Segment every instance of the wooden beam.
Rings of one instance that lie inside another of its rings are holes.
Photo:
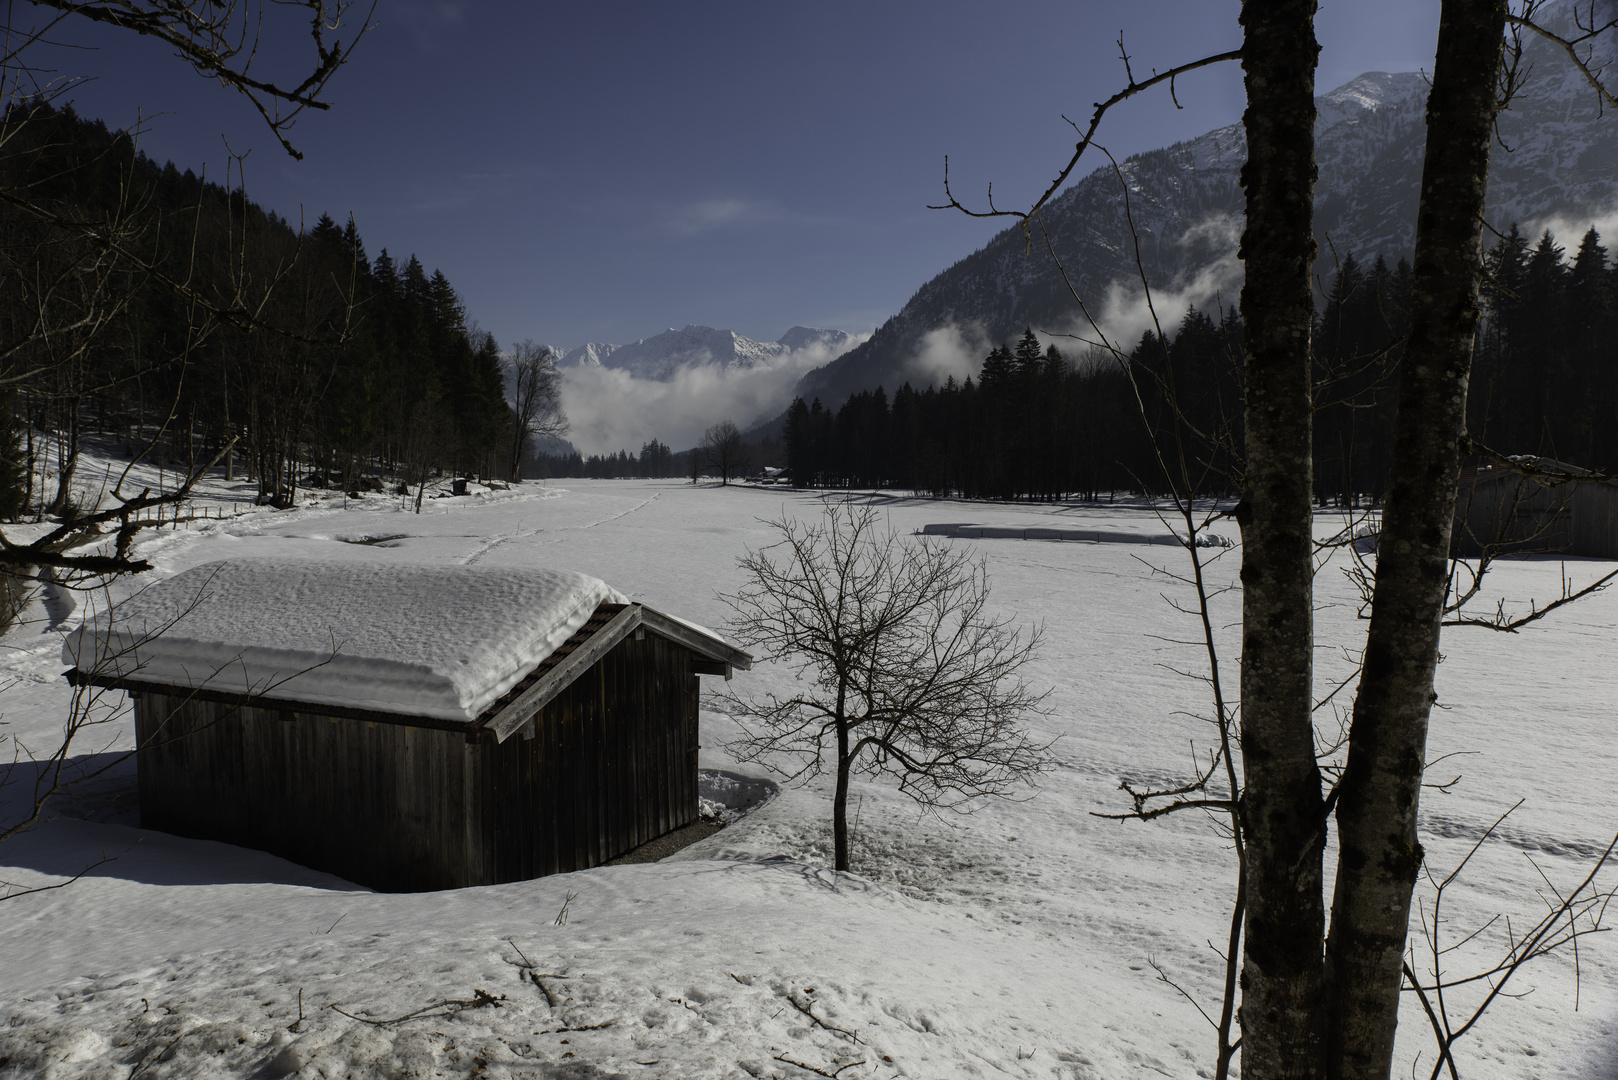
[[[485,729],[493,731],[501,744],[534,717],[553,699],[641,624],[644,609],[638,604],[626,607],[559,663],[541,677],[527,690],[489,721]]]
[[[730,677],[731,670],[730,665],[723,662],[700,657],[693,657],[691,664],[691,670],[698,675],[714,675]]]
[[[686,624],[670,618],[652,609],[642,608],[644,622],[648,629],[679,644],[708,659],[722,662],[742,670],[750,670],[752,658],[750,654],[729,645],[716,637],[701,632]]]

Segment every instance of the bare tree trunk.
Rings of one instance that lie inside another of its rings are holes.
[[[1314,312],[1310,276],[1316,248],[1312,236],[1314,77],[1318,48],[1313,32],[1314,0],[1245,0],[1242,11],[1248,160],[1242,172],[1248,219],[1240,250],[1246,266],[1241,308],[1245,321],[1246,471],[1237,517],[1243,533],[1243,639],[1241,663],[1242,752],[1246,787],[1241,806],[1246,845],[1246,932],[1241,979],[1242,1075],[1251,1080],[1288,1080],[1324,1074],[1325,1045],[1322,866],[1325,814],[1312,730],[1311,336]]]
[[[20,514],[26,514],[32,504],[34,492],[34,470],[37,462],[34,435],[34,418],[29,397],[25,394],[24,419],[27,470],[25,491]],[[40,496],[43,500],[43,490]]]
[[[65,513],[71,501],[71,490],[80,456],[80,421],[81,399],[74,397],[68,407],[65,419],[65,431],[60,437],[60,464],[56,493],[50,505],[49,513]]]
[[[834,869],[840,871],[850,870],[846,809],[850,766],[849,723],[844,713],[845,702],[843,689],[839,687],[836,722],[837,732],[837,774],[833,813],[834,851]]]
[[[1427,120],[1427,138],[1414,261],[1409,340],[1404,354],[1388,493],[1383,516],[1371,620],[1336,813],[1341,847],[1327,951],[1333,975],[1329,1075],[1335,1078],[1388,1078],[1390,1072],[1412,891],[1423,856],[1415,828],[1448,571],[1448,556],[1459,472],[1482,267],[1481,228],[1506,7],[1504,0],[1444,0]]]

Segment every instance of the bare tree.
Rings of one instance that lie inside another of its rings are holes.
[[[511,455],[511,481],[520,482],[522,463],[529,440],[535,437],[559,437],[567,433],[570,425],[561,405],[561,376],[557,366],[555,352],[551,348],[537,345],[532,340],[524,340],[513,347],[514,398]]]
[[[735,594],[722,597],[735,612],[732,628],[743,642],[797,670],[797,691],[789,696],[726,697],[751,727],[730,749],[744,760],[759,760],[795,780],[819,774],[831,749],[837,778],[833,806],[835,869],[849,870],[847,799],[851,774],[895,776],[901,790],[926,808],[960,808],[989,796],[1005,797],[1046,767],[1047,745],[1032,740],[1020,723],[1042,711],[1043,697],[1025,685],[1020,672],[1039,647],[1040,630],[1020,631],[990,612],[987,568],[962,550],[926,540],[914,544],[879,526],[876,509],[847,502],[828,506],[820,522],[807,524],[783,518],[769,522],[780,540],[739,560],[748,582]]]
[[[712,425],[704,434],[700,446],[701,456],[710,467],[719,471],[723,485],[728,484],[729,477],[741,470],[746,450],[739,427],[728,419]]]

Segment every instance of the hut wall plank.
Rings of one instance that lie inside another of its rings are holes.
[[[1580,484],[1573,496],[1574,536],[1575,542],[1573,554],[1618,560],[1618,483]]]
[[[142,693],[136,697],[142,825],[186,836],[226,841],[265,850],[360,883],[384,889],[438,888],[468,882],[466,854],[455,833],[463,833],[464,737],[453,732],[228,705]]]

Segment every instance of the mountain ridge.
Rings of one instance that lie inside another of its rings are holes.
[[[1060,192],[1041,215],[1044,229],[1074,288],[1125,350],[1145,325],[1137,282],[1142,272],[1151,283],[1159,313],[1172,320],[1189,304],[1234,306],[1241,286],[1241,265],[1235,256],[1244,209],[1238,173],[1246,154],[1243,127],[1231,125],[1097,169]],[[1018,336],[1026,325],[1056,335],[1087,327],[1037,228],[1031,252],[1019,228],[1012,226],[929,280],[865,342],[799,379],[793,395],[836,409],[850,394],[883,385],[891,391],[907,379],[921,387],[953,372],[938,343],[939,332],[950,330],[955,351],[987,348]],[[1363,261],[1407,257],[1413,245],[1425,135],[1426,78],[1421,73],[1368,72],[1318,97],[1316,219],[1319,281],[1328,281],[1335,261],[1350,253]],[[1536,38],[1524,50],[1535,74],[1500,118],[1499,132],[1507,151],[1492,154],[1488,223],[1503,232],[1514,221],[1536,228],[1553,220],[1576,223],[1618,217],[1618,132],[1597,122],[1599,109],[1581,74]],[[758,425],[752,434],[774,433],[777,417]],[[1550,15],[1565,22],[1572,10],[1564,4]]]
[[[694,367],[716,367],[725,372],[742,371],[771,365],[806,349],[824,350],[830,360],[850,346],[854,339],[844,331],[794,326],[774,342],[759,342],[737,332],[693,324],[678,329],[672,327],[659,334],[624,345],[589,343],[563,352],[557,365],[565,371],[585,367],[602,367],[620,370],[635,378],[666,382],[676,378],[682,370]]]

